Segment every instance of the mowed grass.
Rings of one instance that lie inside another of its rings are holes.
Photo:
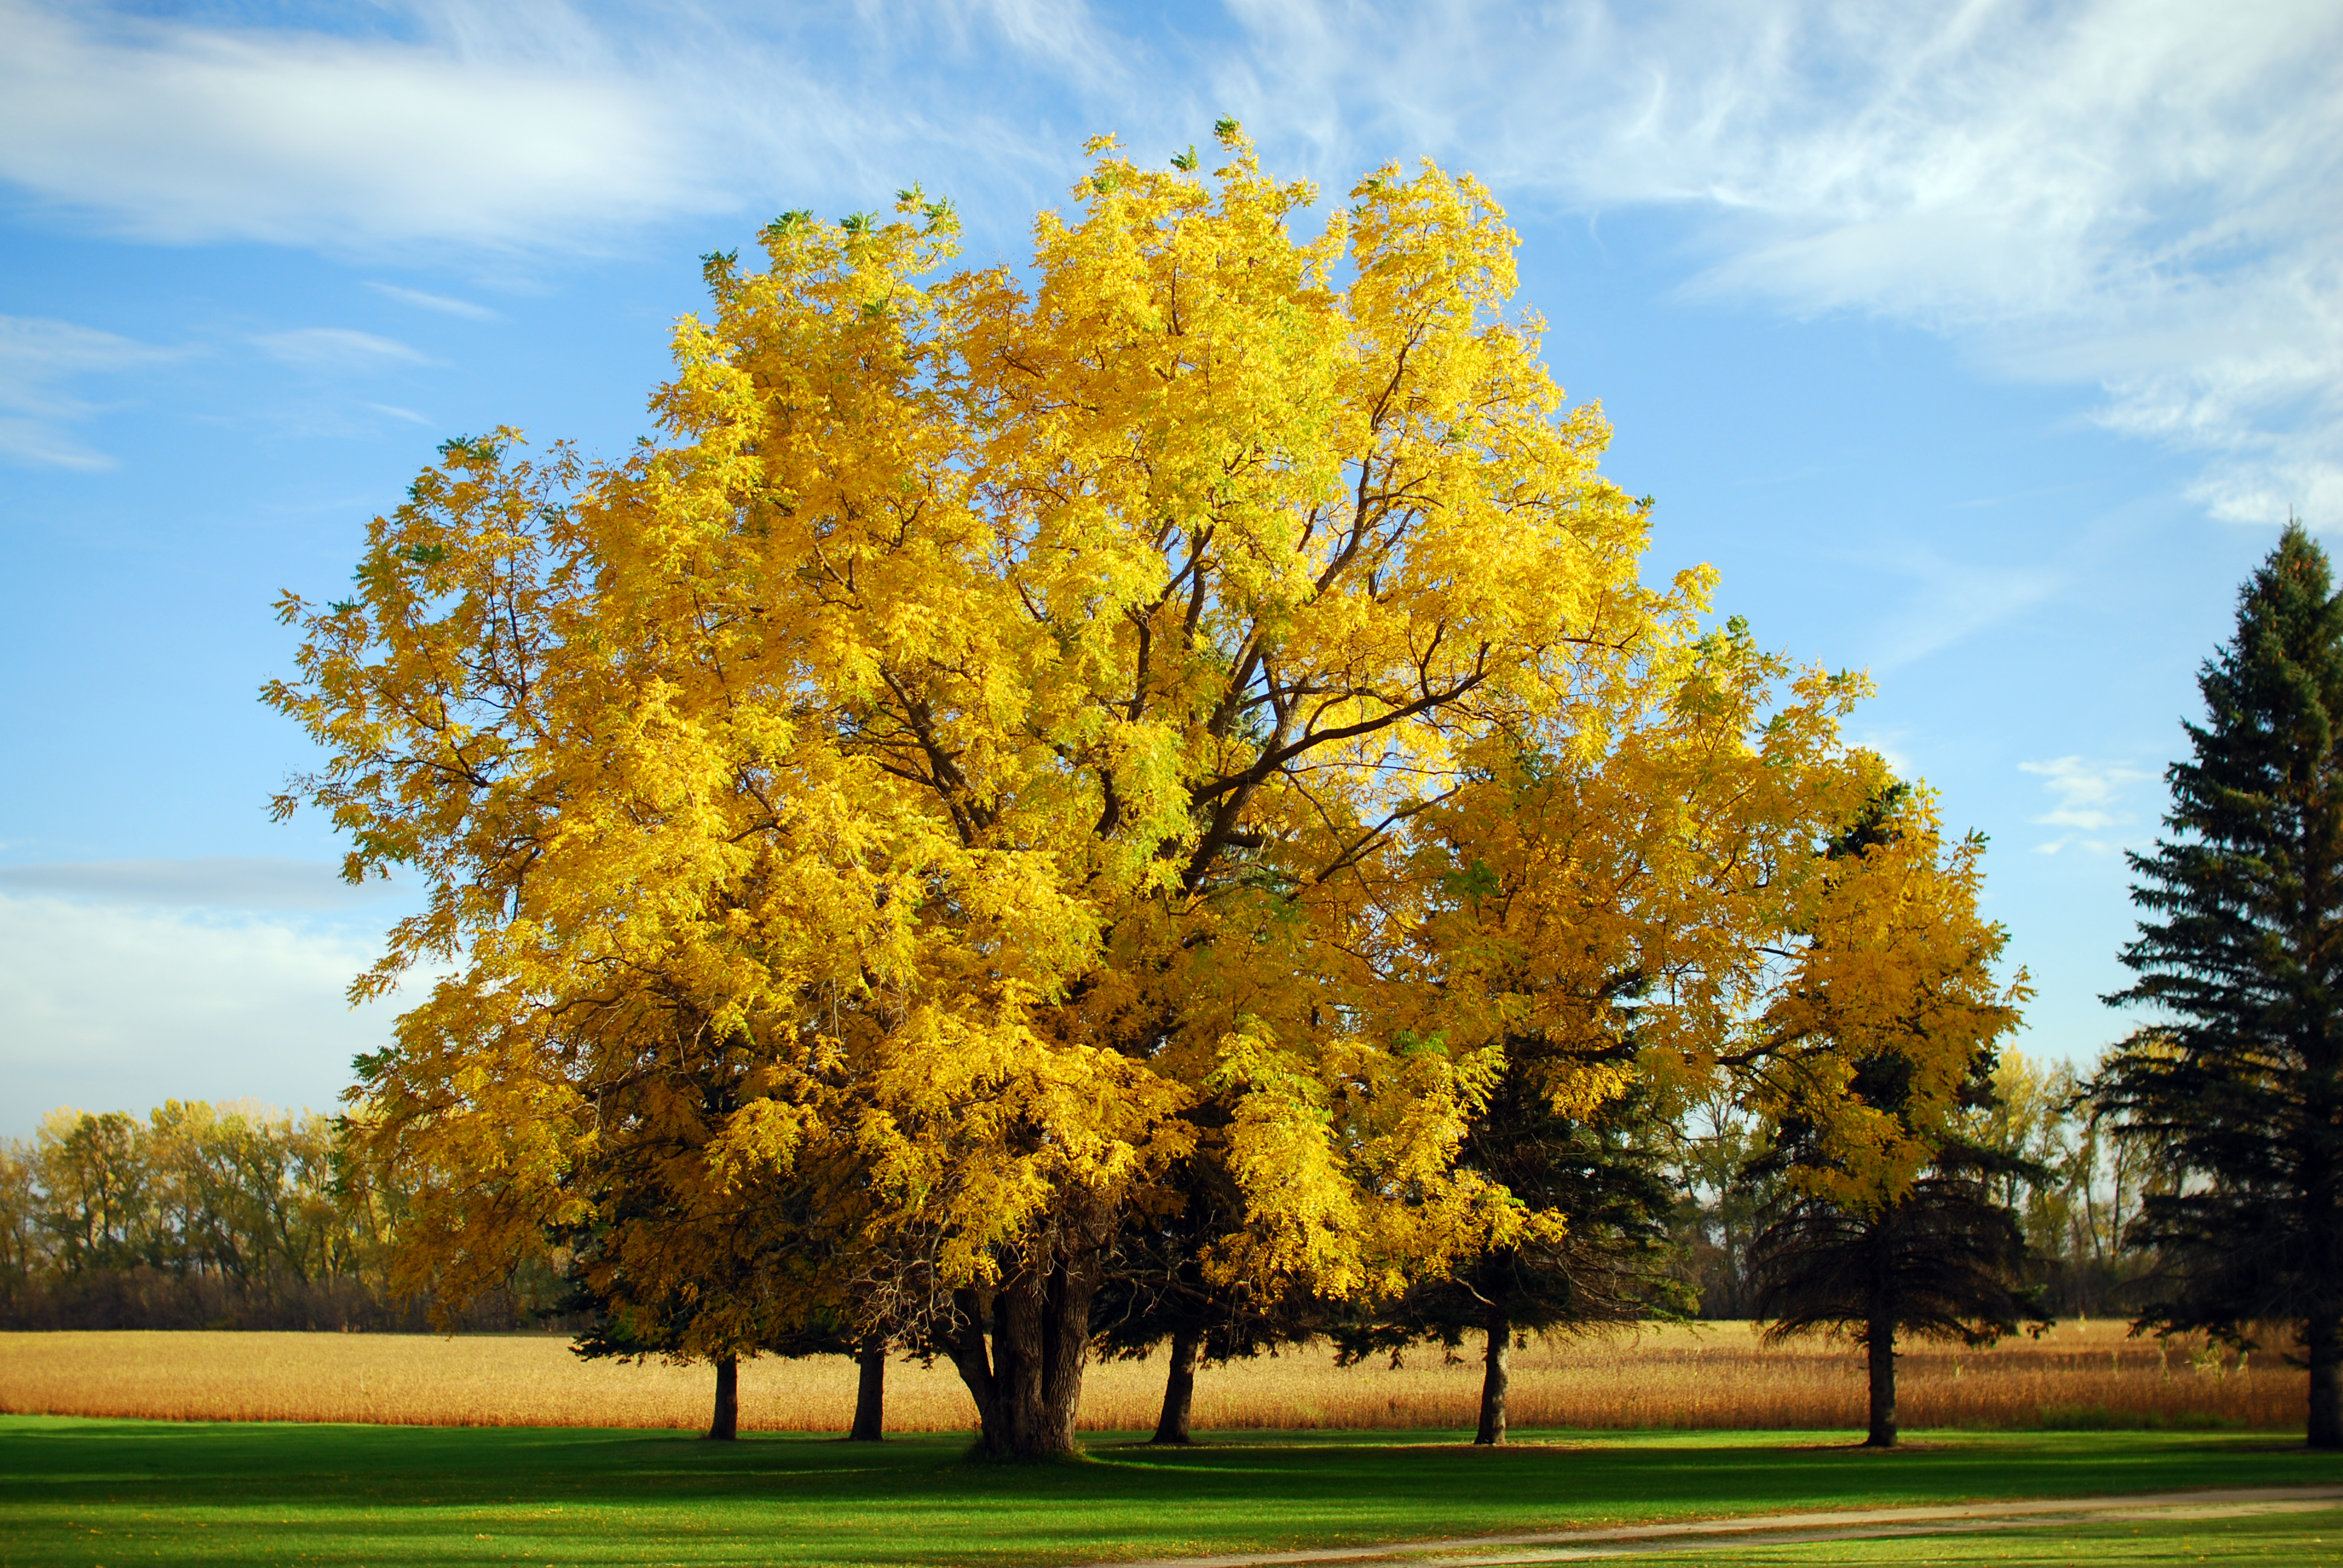
[[[152,1418],[703,1429],[713,1377],[708,1368],[578,1362],[561,1337],[209,1333],[0,1334],[0,1411]],[[2288,1432],[2303,1422],[2306,1375],[2267,1352],[2239,1362],[2199,1345],[2130,1338],[2119,1322],[2066,1322],[2039,1338],[2015,1337],[1986,1352],[1915,1345],[1900,1364],[1901,1415],[1910,1427],[2014,1428],[2198,1424]],[[1818,1338],[1769,1346],[1745,1323],[1662,1326],[1603,1339],[1545,1341],[1514,1352],[1511,1412],[1516,1425],[1577,1428],[1842,1429],[1863,1421],[1866,1386],[1859,1351]],[[1339,1369],[1322,1344],[1200,1372],[1193,1416],[1199,1430],[1441,1430],[1473,1421],[1482,1372],[1474,1358],[1447,1362],[1436,1348],[1412,1352],[1399,1370],[1381,1361]],[[855,1371],[848,1360],[758,1360],[743,1369],[740,1414],[749,1431],[841,1432],[851,1416]],[[1081,1423],[1089,1432],[1152,1428],[1166,1370],[1160,1358],[1094,1364],[1086,1381]],[[898,1363],[890,1369],[889,1427],[895,1432],[967,1432],[974,1410],[950,1367]]]
[[[1558,1433],[1502,1451],[1472,1450],[1453,1432],[1433,1443],[1344,1433],[1248,1435],[1185,1452],[1152,1451],[1129,1436],[1095,1438],[1086,1462],[1025,1468],[971,1462],[959,1439],[933,1435],[862,1446],[803,1436],[754,1436],[729,1445],[636,1431],[152,1422],[0,1417],[0,1564],[230,1563],[1067,1563],[1660,1521],[1759,1512],[2343,1481],[2343,1461],[2268,1435],[2126,1432],[1925,1435],[1897,1452],[1873,1453],[1810,1433]],[[2143,1562],[2147,1561],[2317,1562],[2343,1523],[2343,1512],[2260,1520],[2077,1529],[1936,1540],[1750,1548],[1685,1562]]]

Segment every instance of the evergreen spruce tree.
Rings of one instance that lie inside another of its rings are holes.
[[[2308,1436],[2312,1447],[2343,1447],[2343,599],[2334,594],[2327,555],[2298,524],[2293,524],[2240,592],[2235,635],[2199,672],[2205,722],[2186,726],[2193,757],[2168,767],[2170,836],[2131,861],[2141,933],[2121,954],[2138,980],[2108,1000],[2150,1008],[2156,1016],[2121,1046],[2096,1083],[2098,1101],[2124,1137],[2149,1143],[2181,1179],[2176,1190],[2148,1197],[2126,1241],[2157,1255],[2140,1322],[2170,1331],[2203,1331],[2242,1345],[2282,1324],[2309,1368]]]

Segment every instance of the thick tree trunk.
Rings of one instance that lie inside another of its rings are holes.
[[[855,1355],[858,1368],[858,1393],[852,1426],[848,1440],[851,1442],[879,1442],[883,1440],[884,1415],[884,1393],[887,1352],[884,1342],[866,1344]]]
[[[737,1438],[739,1408],[738,1394],[738,1359],[727,1355],[715,1362],[717,1376],[713,1414],[707,1438],[717,1441],[731,1441]]]
[[[1173,1335],[1170,1369],[1158,1426],[1151,1442],[1159,1444],[1188,1444],[1191,1441],[1191,1417],[1195,1370],[1202,1335],[1193,1330],[1182,1329]]]
[[[1886,1448],[1895,1446],[1897,1440],[1896,1380],[1895,1322],[1891,1316],[1876,1316],[1867,1323],[1867,1352],[1869,1383],[1869,1431],[1865,1446]]]
[[[2301,1330],[2308,1369],[2308,1444],[2314,1448],[2343,1448],[2343,1322],[2332,1316],[2307,1321]]]
[[[1478,1428],[1474,1441],[1475,1445],[1501,1445],[1506,1442],[1507,1422],[1506,1400],[1509,1382],[1509,1352],[1513,1331],[1509,1312],[1501,1301],[1492,1301],[1484,1318],[1486,1335],[1484,1375]]]
[[[990,1345],[986,1345],[980,1312],[972,1311],[975,1292],[961,1292],[964,1326],[950,1352],[979,1410],[983,1449],[995,1458],[1050,1458],[1076,1452],[1075,1431],[1089,1343],[1091,1304],[1105,1266],[1102,1244],[1061,1241],[1058,1248],[1020,1265],[990,1300]]]

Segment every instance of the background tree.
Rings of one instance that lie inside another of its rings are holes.
[[[2006,934],[1976,914],[1983,841],[1974,837],[1944,852],[1929,801],[1899,784],[1885,791],[1826,849],[1829,872],[1793,970],[1765,1021],[1773,1033],[1767,1054],[1751,1063],[1774,1131],[1758,1171],[1785,1177],[1779,1203],[1751,1248],[1756,1306],[1777,1337],[1821,1328],[1845,1332],[1865,1349],[1869,1386],[1868,1444],[1891,1447],[1896,1441],[1895,1347],[1898,1332],[1989,1343],[2033,1310],[2022,1289],[2026,1254],[2018,1224],[1985,1185],[2010,1163],[1962,1136],[1966,1123],[1990,1105],[1997,1041],[2016,1027],[2025,975],[2003,989],[1991,972]]]
[[[1377,974],[1396,1038],[1485,1047],[1500,1064],[1475,1103],[1455,1161],[1530,1211],[1521,1234],[1415,1274],[1410,1287],[1346,1335],[1353,1352],[1428,1337],[1453,1346],[1467,1328],[1483,1335],[1484,1378],[1478,1442],[1503,1442],[1509,1347],[1521,1331],[1587,1327],[1637,1316],[1675,1297],[1661,1245],[1674,1201],[1666,1172],[1671,1113],[1687,1096],[1715,1091],[1768,983],[1768,957],[1823,878],[1811,846],[1853,815],[1883,776],[1876,758],[1844,747],[1835,724],[1863,688],[1858,680],[1793,668],[1760,649],[1741,622],[1674,647],[1656,640],[1619,675],[1599,733],[1543,727],[1527,715],[1480,756],[1481,769],[1423,814],[1418,875],[1396,885],[1381,927],[1393,939]]]
[[[1155,1191],[1129,1210],[1106,1277],[1092,1308],[1099,1347],[1109,1355],[1135,1359],[1167,1345],[1166,1384],[1153,1443],[1176,1445],[1191,1442],[1195,1376],[1199,1369],[1252,1357],[1310,1339],[1324,1330],[1326,1304],[1295,1286],[1262,1282],[1214,1267],[1218,1253],[1243,1229],[1244,1198],[1224,1163],[1224,1148],[1206,1102],[1195,1150],[1172,1168]]]
[[[401,1299],[387,1279],[389,1240],[398,1221],[398,1194],[385,1191],[356,1159],[347,1128],[327,1117],[275,1113],[251,1104],[171,1101],[146,1116],[58,1111],[45,1119],[34,1141],[0,1142],[0,1323],[17,1329],[331,1328],[420,1327],[425,1306]],[[508,1289],[482,1303],[468,1322],[508,1328],[544,1300],[521,1301]]]
[[[1765,1124],[1742,1103],[1736,1085],[1723,1081],[1686,1107],[1671,1133],[1677,1205],[1670,1229],[1675,1268],[1701,1318],[1735,1320],[1755,1317],[1755,1285],[1750,1271],[1752,1244],[1777,1192],[1778,1181],[1759,1160],[1767,1150]]]
[[[2126,1239],[2158,1260],[2140,1323],[2169,1330],[2201,1330],[2247,1345],[2260,1325],[2286,1326],[2309,1369],[2308,1437],[2313,1447],[2343,1447],[2343,614],[2324,550],[2296,523],[2241,589],[2233,636],[2199,671],[2205,720],[2186,725],[2191,757],[2167,769],[2173,803],[2154,852],[2130,857],[2140,934],[2121,954],[2137,980],[2109,1000],[2149,1009],[2154,1019],[2127,1040],[2097,1079],[2097,1100],[2124,1138],[2154,1150],[2180,1184],[2147,1196]]]
[[[1530,1333],[1580,1333],[1672,1314],[1686,1305],[1668,1269],[1667,1227],[1675,1194],[1665,1163],[1667,1141],[1649,1097],[1634,1091],[1608,1101],[1584,1118],[1557,1113],[1534,1071],[1511,1070],[1476,1112],[1459,1158],[1542,1213],[1567,1216],[1567,1224],[1534,1231],[1513,1244],[1488,1250],[1373,1308],[1364,1321],[1335,1329],[1334,1342],[1346,1362],[1428,1341],[1453,1352],[1470,1333],[1483,1337],[1483,1374],[1474,1444],[1493,1445],[1506,1442],[1509,1350]]]

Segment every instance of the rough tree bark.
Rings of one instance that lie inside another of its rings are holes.
[[[963,1322],[950,1355],[979,1411],[982,1446],[989,1458],[1045,1459],[1076,1452],[1075,1428],[1089,1345],[1091,1303],[1105,1270],[1104,1242],[1080,1233],[1041,1244],[1016,1263],[990,1299],[989,1314],[976,1292],[957,1292]]]
[[[2305,1321],[2300,1331],[2309,1372],[2307,1440],[2310,1447],[2326,1449],[2343,1448],[2343,1320],[2329,1316]]]
[[[1188,1444],[1191,1441],[1191,1417],[1195,1371],[1202,1336],[1197,1331],[1183,1329],[1174,1332],[1170,1368],[1159,1423],[1151,1442],[1159,1444]]]
[[[866,1343],[856,1354],[858,1372],[858,1395],[849,1442],[879,1442],[883,1440],[884,1414],[884,1391],[887,1349],[883,1342]]]
[[[707,1438],[717,1441],[731,1441],[737,1438],[739,1409],[738,1392],[738,1357],[725,1356],[715,1362],[717,1376],[713,1414]]]
[[[1509,1353],[1513,1332],[1509,1312],[1501,1300],[1490,1301],[1484,1321],[1486,1334],[1484,1375],[1478,1431],[1473,1441],[1476,1445],[1501,1445],[1506,1442],[1507,1422],[1506,1400],[1509,1384]]]

